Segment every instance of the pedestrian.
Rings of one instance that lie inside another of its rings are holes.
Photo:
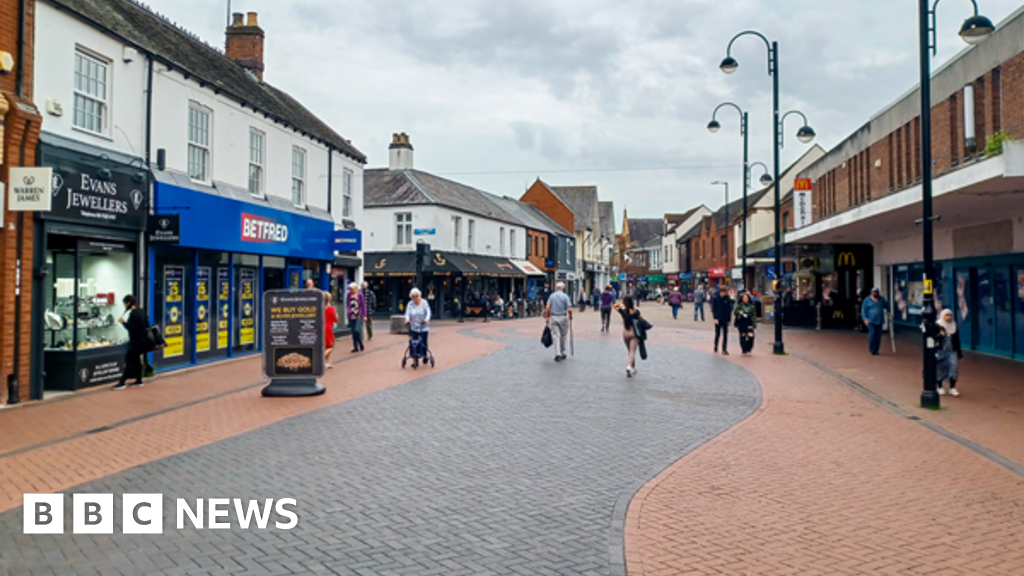
[[[601,313],[602,331],[607,332],[610,330],[610,323],[611,313],[615,299],[615,295],[611,285],[607,285],[600,296],[600,307]]]
[[[312,290],[316,289],[315,283],[313,279],[312,278],[308,278],[305,282],[305,288],[308,290]]]
[[[367,315],[365,298],[359,290],[359,285],[354,282],[351,282],[346,296],[346,300],[345,304],[347,316],[352,334],[353,348],[351,352],[354,353],[365,349],[362,339],[362,326],[365,321]]]
[[[147,333],[149,322],[146,314],[138,305],[138,301],[134,296],[129,294],[124,297],[122,301],[127,313],[127,321],[123,315],[118,320],[128,332],[129,340],[125,360],[125,368],[119,381],[112,389],[121,391],[127,387],[126,381],[129,377],[134,379],[130,386],[143,386],[142,356],[148,352],[149,344]]]
[[[706,293],[704,288],[702,285],[698,285],[697,289],[693,292],[694,314],[694,321],[697,321],[699,312],[700,321],[705,321],[704,310],[704,304],[706,297]]]
[[[671,305],[673,317],[674,320],[678,318],[678,312],[683,302],[683,296],[679,288],[677,287],[670,293],[669,298],[669,304]]]
[[[963,357],[960,339],[953,313],[950,309],[943,309],[939,316],[937,323],[941,340],[937,354],[937,390],[940,395],[947,393],[943,386],[944,381],[949,381],[948,394],[955,397],[961,396],[956,387],[958,379],[958,362]]]
[[[888,308],[888,304],[884,298],[880,296],[880,291],[878,287],[871,288],[870,296],[863,301],[861,313],[864,325],[868,328],[869,342],[869,350],[872,355],[878,355],[883,331],[883,326]]]
[[[744,292],[736,306],[734,313],[735,319],[734,323],[738,331],[742,354],[748,356],[751,352],[754,344],[755,331],[757,322],[756,307],[749,293]]]
[[[368,282],[364,281],[361,286],[361,290],[366,304],[366,316],[365,327],[367,340],[373,340],[373,315],[376,309],[377,301],[375,293],[369,287]]]
[[[721,336],[722,350],[722,355],[729,355],[727,350],[728,338],[728,330],[732,315],[733,302],[729,297],[726,287],[721,285],[717,297],[713,297],[711,302],[712,314],[715,325],[715,333],[714,350],[717,354],[719,345],[719,339]]]
[[[556,284],[555,290],[548,299],[545,309],[546,322],[550,326],[555,346],[556,355],[554,361],[559,362],[565,360],[566,341],[569,333],[569,324],[572,318],[571,302],[565,291],[565,284],[561,282]]]
[[[330,362],[330,357],[335,347],[335,338],[334,329],[339,319],[332,303],[332,294],[328,291],[324,291],[325,318],[325,368],[330,369],[334,367]]]
[[[586,302],[587,298],[585,289],[581,285],[578,302],[579,306],[580,312],[585,312],[586,308]]]
[[[418,366],[420,357],[428,348],[429,325],[431,317],[430,305],[424,300],[418,288],[413,288],[410,292],[411,301],[407,304],[405,312],[405,324],[409,326],[411,340],[419,338],[422,346],[413,350],[413,369]]]
[[[592,290],[591,297],[591,305],[594,310],[598,310],[600,306],[601,295],[602,293],[601,289],[595,284]]]
[[[623,341],[627,349],[628,361],[626,369],[627,377],[633,376],[637,371],[635,363],[635,358],[637,349],[641,344],[641,339],[637,333],[635,323],[642,318],[640,311],[635,305],[634,299],[630,296],[625,296],[622,302],[614,305],[615,310],[617,310],[623,319],[623,331],[622,333]]]

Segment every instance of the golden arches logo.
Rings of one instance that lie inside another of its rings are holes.
[[[843,252],[839,254],[838,263],[839,266],[856,266],[856,260],[854,254],[851,252]]]
[[[835,310],[833,313],[833,319],[842,319],[844,318],[844,314],[842,310]]]

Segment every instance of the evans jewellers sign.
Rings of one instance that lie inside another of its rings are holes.
[[[75,170],[67,162],[61,162],[61,166],[53,169],[51,211],[42,215],[48,218],[113,227],[140,230],[146,229],[148,208],[146,178],[139,178],[113,171],[106,172],[110,176],[102,178],[95,172]]]

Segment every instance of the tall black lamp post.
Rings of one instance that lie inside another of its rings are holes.
[[[740,130],[743,140],[743,176],[742,180],[743,220],[741,225],[742,233],[742,264],[744,288],[746,290],[747,250],[747,216],[748,212],[747,197],[750,184],[750,169],[753,165],[749,163],[749,150],[748,141],[749,137],[748,122],[748,114],[732,102],[726,102],[717,106],[713,113],[711,121],[707,124],[707,129],[712,133],[716,133],[722,128],[717,119],[717,111],[725,106],[730,106],[738,111],[741,119]],[[771,185],[772,180],[768,172],[768,167],[757,161],[754,165],[758,164],[764,167],[765,173],[759,181],[765,186]]]
[[[774,185],[775,248],[774,246],[776,276],[781,278],[781,253],[782,249],[780,215],[780,192],[779,188],[782,117],[779,112],[779,95],[778,42],[769,40],[759,32],[747,30],[738,34],[731,39],[727,48],[727,55],[720,64],[720,69],[727,74],[732,74],[740,65],[731,55],[731,49],[734,42],[739,38],[746,35],[753,35],[763,40],[768,51],[768,72],[773,80],[773,121]],[[782,331],[781,294],[777,290],[774,322],[775,330],[775,340],[772,351],[776,354],[784,354]],[[797,132],[798,139],[803,142],[810,142],[815,136],[815,132],[806,125]]]
[[[936,14],[937,0],[929,7],[929,0],[919,0],[920,61],[921,135],[922,213],[922,218],[919,222],[923,227],[923,274],[924,288],[922,318],[924,343],[923,354],[923,389],[921,395],[921,406],[925,408],[939,408],[940,402],[936,387],[935,326],[934,287],[933,283],[934,265],[933,235],[932,192],[930,57],[937,49]],[[990,19],[979,14],[976,0],[971,0],[975,13],[963,22],[959,34],[968,45],[980,43],[993,33],[995,28]]]

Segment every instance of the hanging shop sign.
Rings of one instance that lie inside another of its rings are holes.
[[[9,173],[8,211],[30,211],[45,212],[51,210],[51,205],[53,185],[53,169],[49,167],[11,167]]]
[[[180,241],[180,214],[167,214],[165,215],[152,215],[148,216],[147,225],[147,238],[149,243],[154,244],[178,244]]]
[[[242,268],[240,272],[240,320],[239,345],[250,345],[255,343],[255,270],[250,268]]]
[[[335,250],[345,252],[351,251],[353,252],[362,250],[362,234],[360,230],[351,229],[349,230],[337,230],[333,232],[332,239]]]
[[[812,223],[812,209],[811,191],[809,190],[798,190],[794,192],[794,228],[798,229],[806,226]]]
[[[230,278],[230,268],[218,268],[218,297],[217,320],[218,331],[217,344],[218,349],[228,349],[229,333],[230,303],[231,299]]]
[[[196,353],[210,351],[210,321],[212,316],[210,306],[210,287],[211,267],[197,267],[196,272],[196,334],[195,339]]]
[[[163,350],[163,358],[169,358],[182,356],[184,351],[184,317],[185,309],[183,283],[184,279],[184,268],[180,266],[164,266],[165,293],[164,300],[164,337],[166,344]]]
[[[266,377],[276,380],[285,379],[309,379],[323,376],[325,367],[324,312],[324,294],[317,290],[306,290],[292,291],[274,290],[264,293],[263,304],[263,321],[264,339],[263,372]]]

